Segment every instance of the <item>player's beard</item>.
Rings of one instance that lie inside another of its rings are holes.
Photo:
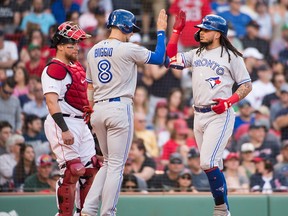
[[[200,42],[200,46],[203,47],[207,47],[213,43],[213,40],[209,40],[211,41],[204,42]]]
[[[74,62],[78,60],[78,53],[77,55],[73,54],[69,54],[65,53],[65,58],[71,62]]]

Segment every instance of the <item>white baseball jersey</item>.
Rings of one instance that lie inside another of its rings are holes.
[[[237,57],[230,51],[231,60],[229,64],[228,59],[228,54],[223,47],[223,55],[221,58],[221,46],[211,50],[203,50],[200,55],[196,54],[197,49],[194,49],[188,52],[182,54],[183,62],[184,60],[185,67],[192,67],[192,84],[194,105],[197,106],[213,104],[212,99],[217,98],[229,98],[232,94],[232,87],[235,81],[239,85],[240,85],[251,80],[248,72],[245,66],[243,58]]]
[[[132,43],[122,42],[118,40],[114,39],[109,39],[102,41],[92,47],[87,56],[88,64],[86,75],[87,83],[93,83],[94,91],[94,101],[97,101],[111,98],[120,97],[126,97],[133,98],[136,86],[137,78],[137,67],[136,63],[142,64],[148,62],[151,53],[148,49]]]

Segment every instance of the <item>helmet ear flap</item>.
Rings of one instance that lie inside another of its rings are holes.
[[[199,30],[194,34],[194,38],[196,42],[200,42],[200,35],[201,29]]]

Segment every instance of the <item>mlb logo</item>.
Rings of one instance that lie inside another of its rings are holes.
[[[212,89],[217,85],[219,85],[221,82],[220,77],[211,77],[205,80],[205,81],[209,82],[210,85]]]

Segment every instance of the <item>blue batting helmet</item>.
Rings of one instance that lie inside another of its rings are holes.
[[[226,21],[223,17],[217,15],[209,14],[211,15],[207,15],[202,19],[202,23],[195,26],[196,28],[200,28],[210,30],[218,31],[222,33],[226,36],[227,36],[228,29],[228,25]]]
[[[122,33],[127,34],[133,32],[139,32],[140,30],[141,29],[137,26],[136,25],[136,19],[133,13],[130,12],[126,10],[120,9],[116,10],[114,10],[109,16],[107,26],[107,28],[112,28],[110,27],[114,26],[118,27],[121,31]]]

